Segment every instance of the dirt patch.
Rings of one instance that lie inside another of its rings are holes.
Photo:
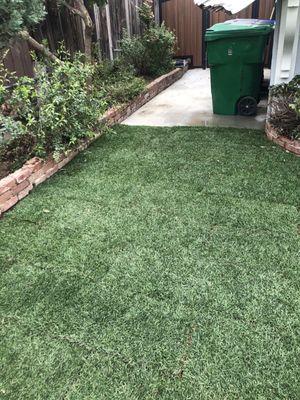
[[[10,172],[9,166],[7,162],[1,162],[0,165],[0,179],[1,179],[7,176]]]

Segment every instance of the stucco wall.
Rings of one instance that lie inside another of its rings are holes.
[[[300,32],[300,0],[278,0],[277,9],[277,21],[274,40],[272,67],[271,76],[271,84],[276,84],[290,81],[295,75],[300,73],[300,42],[299,38]]]

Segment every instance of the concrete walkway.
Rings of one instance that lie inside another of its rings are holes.
[[[123,124],[128,125],[161,126],[216,126],[259,129],[264,129],[266,113],[266,101],[262,101],[259,106],[259,111],[257,117],[226,116],[214,115],[212,109],[212,102],[210,84],[210,70],[194,69],[188,71],[182,78],[145,105],[123,122]]]

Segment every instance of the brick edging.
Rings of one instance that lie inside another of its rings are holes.
[[[59,160],[55,160],[51,157],[43,160],[36,157],[29,160],[20,169],[0,180],[0,217],[7,211],[28,195],[33,188],[45,181],[71,161],[77,154],[85,149],[103,134],[101,132],[96,134],[91,138],[87,138],[81,141],[75,149],[71,150],[65,155],[61,156]],[[134,112],[172,84],[183,76],[188,68],[177,68],[169,73],[158,78],[148,84],[144,92],[139,95],[129,103],[121,107],[108,110],[100,120],[98,124],[111,126],[117,123],[121,123]]]
[[[298,156],[300,156],[300,140],[293,140],[281,135],[277,132],[275,127],[273,127],[268,121],[266,124],[266,134],[268,138],[268,139],[277,144],[284,149]]]
[[[137,110],[152,99],[161,92],[178,80],[185,74],[188,69],[187,67],[183,68],[178,68],[165,75],[162,76],[156,79],[149,84],[147,86],[144,92],[139,95],[129,103],[125,105],[118,108],[112,108],[101,118],[101,122],[110,125],[123,122],[127,118]]]

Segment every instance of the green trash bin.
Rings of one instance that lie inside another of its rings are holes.
[[[256,115],[257,109],[257,105],[260,100],[260,92],[263,75],[264,57],[266,46],[274,25],[274,21],[268,20],[236,19],[217,24],[206,31],[205,39],[207,46],[208,61],[211,72],[211,84],[213,103],[213,109],[215,114],[228,115],[233,115],[238,114],[246,116]]]

